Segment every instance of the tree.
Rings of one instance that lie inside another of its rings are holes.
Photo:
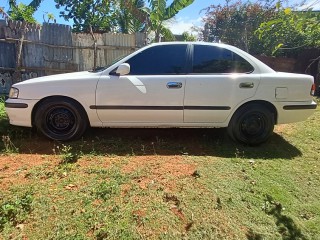
[[[186,31],[182,33],[183,40],[186,41],[196,41],[197,40],[196,36],[195,36],[191,34]]]
[[[252,3],[248,2],[244,3],[240,1],[230,4],[230,1],[226,1],[224,5],[212,5],[207,8],[204,20],[204,29],[202,30],[202,34],[205,41],[215,42],[220,41],[233,45],[253,54],[257,54],[263,52],[263,46],[258,38],[254,33],[256,29],[260,26],[261,22],[268,20],[273,16],[273,7],[268,1],[267,3],[259,2]]]
[[[272,55],[280,55],[293,57],[306,48],[315,47],[320,47],[320,14],[309,9],[305,11],[294,11],[290,8],[284,8],[279,4],[276,5],[276,13],[271,20],[261,23],[256,33],[259,38],[263,43],[263,47],[268,50],[267,54]]]
[[[194,2],[194,0],[173,0],[173,1],[170,6],[167,6],[166,1],[167,0],[148,0],[149,4],[149,8],[145,8],[143,9],[147,15],[148,17],[148,24],[149,30],[154,32],[155,34],[155,41],[158,42],[161,36],[165,37],[166,40],[174,40],[174,37],[172,33],[169,29],[164,26],[164,22],[172,18],[181,10],[188,6]]]
[[[119,9],[117,15],[117,20],[119,31],[123,33],[131,33],[140,32],[145,30],[145,25],[146,18],[147,20],[145,13],[141,10],[145,7],[145,3],[144,0],[121,0],[119,4]]]
[[[12,20],[23,21],[30,23],[36,23],[36,21],[33,15],[35,11],[32,7],[26,5],[21,3],[18,4],[18,5],[12,8],[11,9],[9,12],[10,17]]]
[[[35,0],[31,1],[29,5],[26,5],[22,3],[17,4],[16,0],[11,0],[7,1],[9,2],[10,9],[8,12],[9,15],[11,19],[21,21],[25,21],[29,23],[36,23],[36,21],[34,17],[33,16],[34,12],[38,9],[40,5],[43,0]]]
[[[114,0],[85,0],[81,1],[77,0],[55,0],[57,9],[64,8],[64,10],[60,12],[60,16],[64,17],[67,22],[70,18],[74,22],[73,26],[73,30],[77,32],[88,32],[92,29],[93,32],[105,32],[116,31],[117,27],[117,20],[116,18],[118,1]]]
[[[32,0],[29,5],[26,6],[31,7],[34,9],[35,12],[39,7],[40,5],[43,0]],[[12,8],[18,6],[16,0],[8,0],[10,8]]]

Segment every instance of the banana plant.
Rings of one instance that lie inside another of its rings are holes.
[[[34,17],[33,18],[34,13],[39,7],[41,3],[44,0],[34,0],[29,3],[31,4],[26,5],[22,3],[17,4],[16,0],[10,0],[8,1],[10,8],[8,12],[11,18],[15,20],[24,21],[31,23],[36,23],[36,21]]]
[[[164,26],[164,22],[168,20],[173,18],[179,11],[185,8],[194,2],[194,0],[175,0],[167,7],[167,0],[148,0],[149,6],[141,9],[141,10],[145,12],[148,17],[148,25],[149,31],[153,31],[155,34],[155,40],[157,43],[162,35],[166,40],[174,40],[174,36],[168,28]]]
[[[144,0],[122,0],[119,4],[118,19],[117,19],[119,30],[121,33],[125,33],[129,34],[137,32],[141,32],[144,31],[146,17],[144,13],[141,9],[145,7],[145,3]]]
[[[43,0],[33,0],[30,2],[31,3],[26,6],[31,7],[34,9],[35,12],[39,7],[40,5]],[[10,8],[18,7],[17,6],[16,0],[10,0],[8,1],[9,3]]]

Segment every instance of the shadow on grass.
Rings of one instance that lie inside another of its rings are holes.
[[[262,240],[264,239],[263,236],[257,233],[253,233],[255,232],[251,229],[249,229],[249,230],[246,234],[247,240]]]
[[[282,213],[282,208],[283,210],[281,203],[275,202],[271,196],[267,196],[265,201],[271,205],[270,209],[266,209],[266,213],[273,216],[275,220],[275,222],[278,228],[278,231],[281,235],[283,240],[303,240],[307,238],[302,234],[301,228],[300,230],[298,227],[293,220],[293,219],[283,214]]]
[[[206,156],[214,156],[228,158],[232,158],[236,157],[258,159],[291,159],[302,154],[299,150],[284,139],[279,135],[275,133],[268,142],[260,146],[254,147],[247,146],[231,141],[228,136],[225,129],[127,129],[107,129],[91,128],[82,139],[75,141],[64,143],[55,142],[47,139],[34,133],[30,134],[30,130],[26,129],[25,138],[14,139],[15,144],[18,146],[20,153],[53,154],[53,149],[57,146],[62,144],[72,146],[72,151],[76,154],[113,155],[118,155],[122,156],[129,155],[183,155]]]

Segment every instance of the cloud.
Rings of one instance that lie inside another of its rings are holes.
[[[195,27],[200,27],[202,24],[202,18],[200,17],[196,19],[180,18],[176,19],[167,21],[165,24],[174,34],[181,34],[186,31],[194,34],[198,34],[192,30],[192,27],[197,26]]]

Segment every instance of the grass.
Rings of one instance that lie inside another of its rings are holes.
[[[18,238],[39,239],[244,239],[252,240],[263,239],[320,239],[320,153],[320,126],[320,109],[306,121],[278,127],[269,142],[259,147],[247,147],[229,140],[224,130],[204,129],[171,129],[165,130],[147,129],[133,129],[123,130],[119,129],[91,130],[79,141],[62,144],[50,141],[27,129],[11,127],[0,129],[1,134],[10,137],[10,141],[18,148],[18,153],[9,152],[4,143],[1,147],[3,153],[0,157],[0,239]],[[1,123],[8,124],[2,106],[0,109]],[[9,205],[12,210],[12,215],[3,212]]]

